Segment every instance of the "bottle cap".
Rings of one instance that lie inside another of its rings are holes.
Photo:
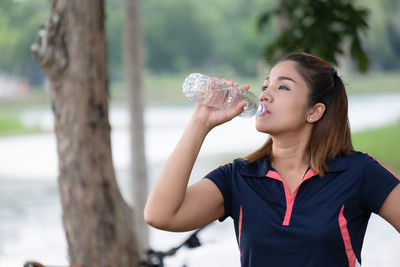
[[[258,107],[257,114],[257,116],[261,117],[261,116],[265,115],[266,111],[266,107],[265,103],[263,103],[261,102]]]

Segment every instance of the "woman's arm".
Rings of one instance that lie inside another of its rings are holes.
[[[197,104],[193,115],[181,138],[165,165],[149,196],[145,207],[144,214],[145,221],[152,226],[163,230],[174,231],[186,231],[195,229],[203,226],[223,216],[224,212],[223,199],[222,195],[216,185],[208,179],[203,179],[187,188],[188,181],[193,167],[201,147],[206,136],[211,129],[216,126],[230,120],[239,114],[247,103],[241,102],[234,109],[226,111],[217,110],[203,105]],[[230,85],[237,86],[232,81]]]
[[[379,212],[379,215],[385,219],[387,221],[400,233],[400,184],[398,184],[391,192],[387,197],[382,206]]]

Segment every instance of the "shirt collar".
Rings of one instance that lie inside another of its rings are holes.
[[[264,177],[270,170],[275,171],[271,166],[269,157],[265,157],[252,162],[246,162],[245,160],[241,160],[240,163],[242,165],[240,169],[240,173],[245,176],[256,177]],[[346,156],[341,155],[333,159],[327,161],[328,169],[327,173],[334,172],[340,172],[344,171],[349,168],[350,162],[346,160]]]
[[[257,160],[253,162],[248,162],[244,160],[240,161],[241,165],[240,172],[243,176],[258,177],[265,177],[265,176],[268,172],[268,171],[272,169],[269,158],[268,157],[264,157]]]

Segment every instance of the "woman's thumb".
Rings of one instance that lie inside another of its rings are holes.
[[[246,101],[242,101],[238,103],[234,108],[229,111],[229,115],[228,115],[230,119],[232,119],[237,116],[241,113],[242,113],[244,108],[247,104],[247,102]]]

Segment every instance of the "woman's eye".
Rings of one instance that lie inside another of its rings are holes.
[[[282,85],[278,88],[281,90],[289,90],[289,88],[283,85]]]
[[[262,86],[261,90],[262,88],[262,91],[264,91],[269,87],[267,86]]]

